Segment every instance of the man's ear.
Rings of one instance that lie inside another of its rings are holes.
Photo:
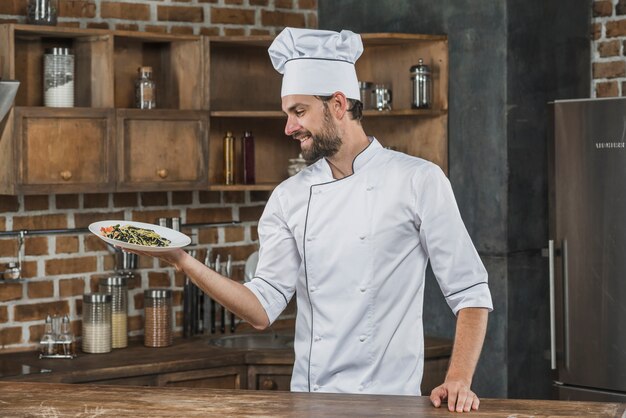
[[[332,97],[329,102],[329,106],[333,114],[337,119],[341,120],[345,115],[348,109],[348,102],[346,97],[344,93],[338,91],[333,93]]]

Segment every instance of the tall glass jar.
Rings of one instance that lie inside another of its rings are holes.
[[[128,312],[128,293],[127,280],[126,276],[120,275],[100,278],[99,287],[99,292],[112,295],[112,318],[111,322],[112,326],[112,348],[123,348],[128,346],[127,330]]]
[[[111,343],[112,335],[111,328],[112,296],[109,294],[99,293],[83,294],[82,344],[82,351],[89,353],[106,353],[111,351]]]
[[[38,25],[57,25],[58,0],[28,0],[27,9],[27,23]]]
[[[144,291],[145,318],[144,333],[144,345],[148,347],[164,347],[172,344],[172,292],[168,289],[149,289]]]
[[[152,67],[144,66],[138,68],[138,77],[135,84],[135,106],[139,109],[152,109],[156,108],[156,85],[152,78]]]
[[[48,107],[74,107],[74,56],[69,48],[56,48],[47,48],[44,53],[44,105]]]

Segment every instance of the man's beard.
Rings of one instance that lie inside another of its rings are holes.
[[[327,106],[324,106],[324,123],[319,134],[314,135],[309,131],[307,134],[311,135],[311,146],[306,149],[302,149],[302,155],[306,162],[310,164],[324,157],[330,157],[336,154],[339,150],[342,144],[342,139],[338,129],[333,123]],[[297,135],[301,136],[302,132]]]

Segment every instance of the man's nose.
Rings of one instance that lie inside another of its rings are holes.
[[[287,121],[285,127],[285,135],[290,136],[294,133],[298,131],[301,127],[294,116],[288,116]]]

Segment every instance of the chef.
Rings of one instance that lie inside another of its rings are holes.
[[[208,269],[181,250],[156,254],[189,275],[203,290],[260,330],[274,322],[294,296],[298,299],[294,348],[295,361],[291,385],[293,391],[412,395],[420,395],[424,355],[422,319],[425,273],[429,260],[447,304],[457,317],[454,349],[445,381],[429,395],[435,408],[446,402],[449,409],[461,412],[479,408],[479,398],[469,389],[485,336],[488,312],[493,310],[486,272],[462,221],[448,178],[436,164],[384,148],[379,140],[365,133],[361,124],[361,106],[355,63],[363,50],[360,36],[350,31],[332,31],[286,28],[278,35],[268,50],[275,69],[282,74],[282,109],[287,118],[285,133],[300,142],[303,156],[313,164],[279,185],[270,197],[258,225],[260,252],[255,278],[244,285],[231,281]]]

